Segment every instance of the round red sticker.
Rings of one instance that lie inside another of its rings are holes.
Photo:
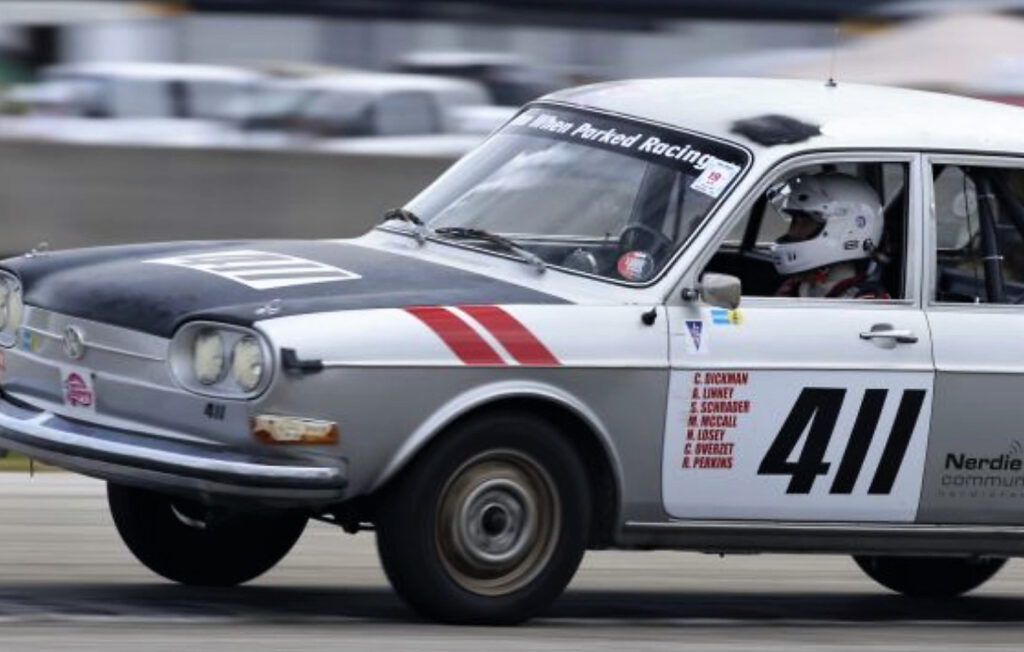
[[[649,278],[654,269],[654,261],[650,254],[644,251],[629,251],[622,255],[617,262],[617,271],[623,278],[633,281],[640,281]]]

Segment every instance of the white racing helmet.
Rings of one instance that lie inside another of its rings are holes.
[[[821,227],[805,238],[795,239],[787,234],[778,239],[772,246],[773,264],[780,275],[787,275],[802,272],[838,262],[865,258],[870,256],[878,244],[883,232],[882,206],[877,194],[865,181],[843,173],[830,172],[817,174],[798,175],[769,190],[769,201],[786,218],[801,216],[817,222]]]

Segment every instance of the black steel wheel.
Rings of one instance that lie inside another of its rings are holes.
[[[1003,558],[918,557],[908,556],[854,556],[855,562],[867,575],[880,584],[896,592],[912,597],[945,598],[957,596],[977,588],[997,573],[1007,561]]]
[[[529,414],[496,411],[461,423],[422,454],[385,495],[377,516],[377,544],[383,567],[396,592],[421,615],[446,623],[515,624],[544,610],[560,594],[577,569],[586,546],[591,512],[586,472],[573,445],[549,422]]]
[[[188,585],[229,586],[246,582],[264,573],[278,563],[292,547],[305,528],[307,517],[303,514],[278,512],[259,514],[207,506],[199,503],[146,490],[112,483],[107,483],[108,503],[119,534],[129,549],[139,561],[152,571],[170,580]]]

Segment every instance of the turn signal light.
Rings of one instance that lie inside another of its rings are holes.
[[[262,442],[268,444],[301,444],[320,445],[337,443],[339,439],[339,432],[337,424],[333,422],[306,418],[274,415],[256,415],[251,422],[251,429],[254,436]]]

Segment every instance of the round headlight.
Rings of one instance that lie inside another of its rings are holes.
[[[6,313],[6,324],[1,329],[5,329],[13,332],[22,322],[24,307],[22,296],[20,289],[16,287],[11,289],[8,295]]]
[[[264,364],[262,348],[256,338],[252,336],[246,336],[239,339],[232,350],[232,375],[241,388],[246,391],[252,391],[259,385],[263,375]]]
[[[204,329],[197,334],[193,342],[192,351],[192,358],[193,370],[198,381],[204,385],[211,385],[223,378],[226,368],[224,341],[220,333],[212,329]]]

